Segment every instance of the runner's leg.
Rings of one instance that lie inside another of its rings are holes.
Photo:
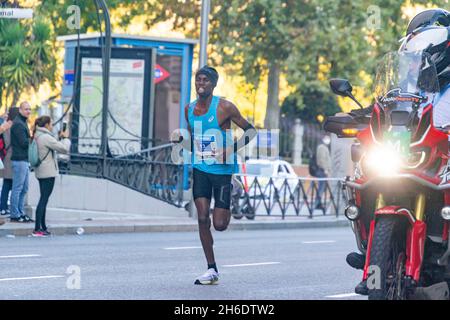
[[[215,262],[213,248],[213,240],[210,228],[211,224],[211,220],[209,214],[210,203],[210,199],[204,198],[198,198],[194,200],[197,209],[198,215],[199,232],[200,238],[205,255],[208,265],[216,263]]]
[[[213,212],[213,222],[214,228],[218,231],[222,231],[226,230],[230,222],[231,214],[230,210],[231,196],[231,175],[218,175],[214,177],[213,187],[215,206]]]
[[[213,240],[210,228],[211,224],[210,215],[210,205],[212,194],[212,186],[207,174],[201,171],[194,169],[193,176],[193,194],[194,200],[197,210],[198,221],[200,238],[205,255],[208,265],[214,263]]]

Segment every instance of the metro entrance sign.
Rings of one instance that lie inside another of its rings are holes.
[[[170,76],[170,73],[161,66],[158,63],[157,65],[156,63],[154,73],[155,71],[155,78],[154,83],[156,84],[166,79]]]
[[[0,8],[0,18],[19,19],[29,19],[33,18],[33,10],[31,9],[10,8]]]

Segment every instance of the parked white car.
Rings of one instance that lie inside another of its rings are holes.
[[[290,193],[293,193],[298,183],[298,177],[291,164],[283,160],[250,159],[245,162],[245,166],[242,165],[239,172],[245,176],[240,176],[243,184],[249,187],[248,193],[250,197],[269,199],[274,200],[275,188],[278,192],[280,201],[282,202],[290,200]],[[289,186],[290,192],[283,187],[285,180]],[[271,178],[273,182],[273,186],[268,186]],[[260,187],[253,183],[256,178]]]

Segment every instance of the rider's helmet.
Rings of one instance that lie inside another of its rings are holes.
[[[441,26],[448,27],[450,24],[450,13],[443,9],[430,9],[421,12],[414,17],[409,23],[407,28],[406,35],[407,36],[417,29],[422,27],[431,26]]]
[[[442,9],[430,9],[422,12],[415,16],[410,22],[407,29],[405,38],[402,39],[402,43],[399,50],[401,52],[413,52],[423,50],[429,54],[433,63],[435,64],[439,82],[441,89],[450,83],[450,13]]]

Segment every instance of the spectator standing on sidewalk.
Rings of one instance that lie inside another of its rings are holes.
[[[34,222],[31,218],[24,213],[24,203],[26,194],[28,190],[28,183],[30,167],[28,160],[28,151],[30,134],[27,121],[31,113],[31,105],[25,101],[19,105],[19,115],[14,120],[11,129],[11,140],[12,154],[11,158],[12,162],[13,180],[11,198],[11,209],[10,218],[11,222]]]
[[[5,216],[10,214],[8,203],[9,195],[12,188],[13,179],[11,156],[12,156],[11,139],[11,133],[9,129],[8,129],[2,133],[3,145],[3,149],[0,150],[0,158],[2,158],[4,168],[1,172],[3,178],[3,182],[0,199],[0,215]],[[10,128],[12,123],[16,117],[19,113],[19,108],[15,107],[11,107],[8,112],[6,122]]]
[[[329,147],[331,140],[330,136],[326,135],[322,138],[322,143],[319,144],[316,150],[316,159],[318,168],[317,172],[316,177],[321,178],[326,178],[330,176],[331,172],[331,159]],[[315,209],[323,210],[324,215],[326,209],[322,202],[322,197],[326,187],[326,181],[318,181],[318,191],[316,196],[315,205]]]
[[[33,136],[38,147],[38,153],[41,164],[34,169],[35,175],[39,182],[40,194],[40,198],[36,210],[36,217],[35,228],[32,235],[36,237],[42,237],[50,235],[45,222],[46,210],[49,198],[53,190],[56,176],[58,176],[59,169],[56,154],[58,152],[65,154],[69,153],[71,144],[69,139],[67,130],[60,133],[61,142],[57,140],[52,133],[53,128],[50,116],[40,116],[35,122]]]

